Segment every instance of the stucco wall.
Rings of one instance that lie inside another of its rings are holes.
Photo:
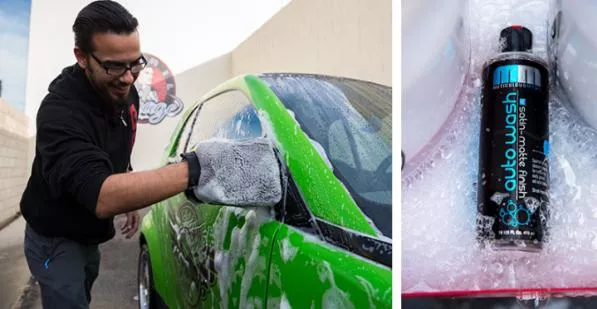
[[[335,75],[367,80],[391,86],[391,1],[333,0],[295,0],[291,2],[236,48],[229,53],[175,75],[177,94],[185,104],[185,110],[209,90],[229,78],[246,73],[275,72],[302,72]],[[141,124],[138,128],[137,140],[133,154],[133,165],[137,171],[157,167],[171,135],[183,113],[178,116],[166,119],[158,125]]]
[[[391,0],[295,0],[290,3],[232,52],[232,75],[255,72],[295,72],[328,74],[367,80],[390,86],[392,81],[391,32],[392,19],[391,12]]]

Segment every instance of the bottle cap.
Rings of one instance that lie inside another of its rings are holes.
[[[530,52],[532,49],[532,32],[528,29],[524,27],[517,25],[513,25],[502,30],[500,34],[500,40],[504,40],[504,44],[501,50],[503,52],[511,52],[515,51]]]

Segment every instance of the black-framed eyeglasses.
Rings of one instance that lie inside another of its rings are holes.
[[[107,74],[113,76],[122,76],[126,71],[130,70],[134,74],[138,73],[145,68],[147,62],[146,58],[142,55],[136,60],[130,63],[126,63],[110,61],[102,61],[96,57],[93,53],[89,53],[98,63],[101,67],[105,69]]]

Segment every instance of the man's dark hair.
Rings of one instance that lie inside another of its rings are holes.
[[[100,33],[130,34],[136,30],[138,25],[138,20],[129,13],[124,7],[115,1],[105,0],[101,0],[92,2],[81,10],[77,16],[72,28],[75,35],[75,45],[85,53],[89,53],[94,50],[91,39],[93,34]]]

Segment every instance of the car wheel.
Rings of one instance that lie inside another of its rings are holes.
[[[156,309],[161,308],[157,302],[156,293],[153,286],[153,281],[151,265],[149,253],[147,245],[143,244],[139,255],[138,264],[138,281],[139,309]]]

